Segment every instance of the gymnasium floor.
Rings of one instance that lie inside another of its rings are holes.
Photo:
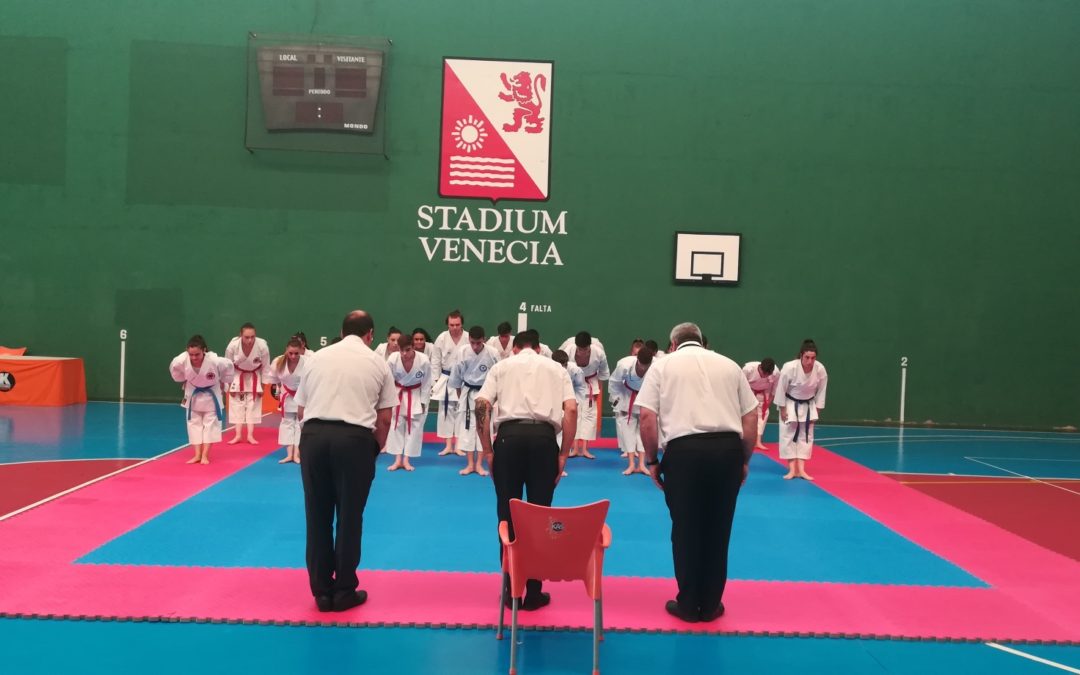
[[[366,514],[361,584],[372,593],[367,606],[339,615],[318,614],[312,607],[303,570],[303,516],[298,467],[277,465],[276,421],[267,417],[258,446],[215,446],[209,467],[188,466],[180,408],[174,405],[92,403],[64,409],[0,408],[0,673],[210,672],[321,673],[329,668],[375,673],[498,673],[508,668],[508,644],[494,640],[498,587],[493,490],[488,479],[456,476],[460,458],[438,458],[430,444],[413,474],[378,472]],[[597,461],[572,460],[555,500],[564,505],[610,498],[614,543],[605,564],[605,617],[608,631],[601,653],[601,670],[608,673],[705,672],[879,672],[1080,673],[1080,436],[1060,434],[822,426],[811,470],[817,482],[785,481],[773,452],[756,455],[735,517],[726,616],[714,624],[681,625],[663,613],[663,601],[673,596],[667,514],[661,495],[644,476],[623,477],[616,452],[600,449]],[[591,666],[589,601],[575,585],[552,585],[553,605],[528,616],[519,663],[521,673],[586,673]]]

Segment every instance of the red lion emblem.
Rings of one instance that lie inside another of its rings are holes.
[[[522,126],[522,122],[528,122],[523,130],[527,133],[542,133],[544,118],[540,116],[542,105],[539,93],[547,90],[547,78],[542,74],[538,74],[535,78],[535,92],[533,79],[530,73],[523,71],[510,78],[504,73],[500,74],[503,85],[508,90],[497,94],[501,100],[516,103],[516,107],[513,112],[513,119],[512,123],[503,124],[503,130],[507,132],[517,132]]]

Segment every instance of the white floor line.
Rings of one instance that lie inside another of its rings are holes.
[[[139,462],[83,483],[55,494],[6,514],[0,516],[0,522],[8,519],[78,490],[142,465],[188,447],[191,445],[186,443],[151,458],[145,459]]]
[[[1018,650],[993,642],[987,642],[986,645],[1004,652],[1071,673],[1080,675],[1080,669],[1074,668]]]
[[[995,469],[1037,482],[1042,483],[1049,486],[1075,495],[1080,496],[1080,492],[1075,491],[1046,481],[1042,479],[1035,478],[997,466],[981,460],[970,457],[965,457],[965,459],[988,466]]]
[[[979,474],[959,473],[915,472],[892,470],[879,470],[877,473],[889,475],[900,475],[930,477],[961,478],[1015,478],[1013,477],[1028,479],[1034,481],[1078,482],[1080,482],[1080,478],[1076,477],[1055,477],[1041,476],[1037,478],[1031,478],[1024,476],[1005,476],[998,474]]]
[[[1042,458],[1020,457],[1009,457],[987,456],[971,456],[975,459],[990,459],[1005,460],[1026,461],[1049,462],[1067,462],[1080,463],[1080,459],[1056,459]]]
[[[906,444],[914,443],[953,442],[969,441],[992,442],[1037,441],[1051,442],[1060,444],[1064,443],[1064,439],[1051,439],[1042,437],[1018,436],[1002,436],[998,437],[976,436],[912,436],[908,435],[902,440]],[[897,437],[847,437],[835,439],[821,438],[815,438],[815,443],[827,448],[831,446],[841,447],[863,444],[867,445],[899,443],[901,439]],[[1080,445],[1080,438],[1070,442]],[[843,441],[838,443],[834,441]]]
[[[144,461],[149,458],[131,457],[109,457],[105,458],[80,458],[58,459],[32,460],[13,462],[4,462],[0,461],[0,467],[7,466],[21,465],[42,463],[79,462],[106,461],[124,461],[133,460]]]
[[[189,442],[171,449],[151,458],[145,459],[139,462],[65,490],[6,514],[0,515],[0,523],[8,519],[78,490],[137,467],[183,449],[191,446]],[[235,425],[223,429],[222,435],[235,429]],[[262,419],[274,413],[268,412],[262,414]]]

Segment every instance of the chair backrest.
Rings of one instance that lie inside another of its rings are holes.
[[[599,570],[595,569],[595,562],[602,564],[602,535],[610,502],[605,500],[577,507],[544,507],[512,498],[510,508],[514,532],[513,546],[516,572],[528,578],[551,580],[583,580],[588,584]],[[600,559],[594,562],[594,553],[599,550]]]
[[[11,348],[0,346],[0,355],[11,356],[21,356],[25,355],[26,349],[25,347],[15,348]]]

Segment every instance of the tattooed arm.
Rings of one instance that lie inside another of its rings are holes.
[[[493,467],[493,452],[491,434],[491,422],[492,404],[487,400],[483,398],[476,398],[475,403],[476,429],[480,442],[482,455],[481,458],[486,461],[489,468]]]

